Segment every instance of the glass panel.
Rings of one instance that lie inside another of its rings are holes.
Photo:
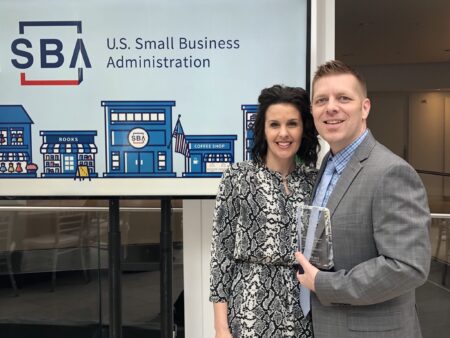
[[[108,278],[108,200],[64,200],[60,201],[32,200],[28,201],[0,201],[0,309],[0,332],[9,331],[12,337],[25,337],[30,329],[46,337],[107,337],[109,321]],[[159,336],[160,316],[160,273],[159,268],[160,208],[159,201],[149,200],[120,200],[120,227],[122,242],[122,316],[124,337],[140,332],[146,336]],[[173,301],[182,296],[183,276],[182,202],[175,200],[173,204],[172,222],[173,240]],[[175,321],[178,325],[179,337],[183,336],[184,315],[181,297],[177,303],[177,316]]]
[[[122,294],[123,304],[122,318],[124,326],[134,330],[147,330],[151,333],[159,332],[160,318],[160,289],[159,285],[160,277],[160,238],[161,224],[160,201],[149,201],[137,200],[135,201],[121,201],[121,206],[125,204],[131,209],[122,213],[124,224],[121,224],[123,242],[128,244],[124,246],[123,257],[123,276],[122,280],[123,290]],[[172,205],[173,263],[173,286],[172,290],[173,302],[182,297],[183,283],[183,263],[182,214],[182,200],[173,200]],[[182,333],[184,325],[183,305],[178,305],[176,321]]]
[[[9,333],[10,337],[34,336],[26,332],[39,332],[46,337],[69,336],[60,332],[67,332],[70,336],[93,337],[100,333],[102,322],[100,315],[99,291],[105,286],[102,273],[107,265],[106,256],[100,258],[99,243],[94,220],[105,217],[100,214],[107,215],[104,211],[86,209],[83,201],[0,201],[0,205],[9,204],[10,209],[0,208],[0,228],[7,229],[7,240],[0,244],[0,297],[2,305],[0,309],[0,331]]]

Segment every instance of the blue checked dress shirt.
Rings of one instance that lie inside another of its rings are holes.
[[[338,180],[351,158],[357,148],[362,142],[368,133],[365,129],[364,133],[348,146],[333,156],[331,153],[330,155],[320,182],[315,195],[312,205],[315,206],[326,206],[330,196]],[[311,211],[311,212],[309,225],[305,242],[304,256],[309,260],[312,252],[312,247],[314,240],[314,236],[319,216],[318,210]],[[300,303],[304,316],[307,316],[310,310],[310,290],[302,285],[301,284],[300,297]]]

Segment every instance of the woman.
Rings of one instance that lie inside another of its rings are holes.
[[[217,197],[213,228],[211,267],[210,299],[214,304],[214,311],[216,338],[245,337],[312,337],[312,326],[310,317],[304,318],[299,305],[299,286],[293,266],[295,262],[294,253],[297,249],[296,226],[296,210],[298,205],[309,198],[316,175],[315,165],[317,160],[318,140],[310,109],[309,97],[303,89],[276,85],[262,91],[258,99],[259,109],[254,126],[255,137],[252,152],[253,160],[234,164],[224,172]]]

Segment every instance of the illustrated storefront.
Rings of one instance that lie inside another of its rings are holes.
[[[40,134],[43,138],[43,143],[39,151],[43,156],[43,163],[44,167],[40,177],[47,178],[58,178],[67,177],[76,178],[80,172],[86,172],[84,176],[93,177],[99,177],[95,170],[95,155],[98,151],[93,138],[97,135],[97,131],[40,131]]]
[[[28,114],[22,105],[0,105],[0,178],[9,178],[36,177],[37,166],[32,161],[31,126],[33,122]]]
[[[103,177],[173,177],[177,176],[173,170],[172,147],[171,139],[172,135],[172,109],[175,105],[175,101],[102,101],[105,111],[106,139],[106,171]]]
[[[252,158],[251,151],[253,147],[254,139],[254,134],[253,127],[258,109],[259,105],[240,105],[243,112],[243,117],[244,122],[243,131],[244,136],[243,149],[243,154],[245,154],[245,160],[251,160]]]
[[[237,138],[237,135],[186,135],[186,140],[189,145],[190,157],[187,163],[188,166],[183,174],[183,177],[221,177],[222,173],[230,164],[234,162],[234,143]]]

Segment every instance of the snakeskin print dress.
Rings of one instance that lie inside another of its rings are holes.
[[[311,318],[304,318],[299,303],[300,286],[296,278],[293,266],[295,261],[294,254],[297,248],[296,227],[296,208],[310,197],[317,170],[298,165],[287,178],[290,195],[286,194],[281,175],[260,164],[248,160],[231,166],[224,172],[217,197],[214,217],[211,256],[210,302],[228,302],[228,321],[233,337],[269,337],[273,338],[292,337],[313,337]]]

